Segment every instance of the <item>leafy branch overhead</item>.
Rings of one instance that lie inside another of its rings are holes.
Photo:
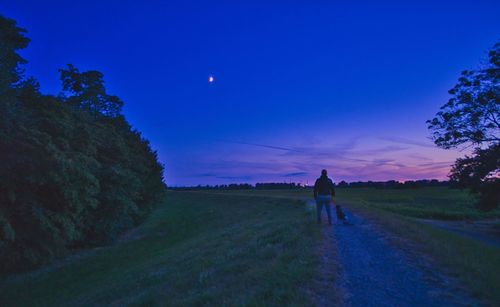
[[[469,144],[476,147],[491,145],[500,142],[500,43],[496,43],[489,53],[489,59],[488,63],[478,70],[464,71],[461,76],[457,85],[449,91],[452,96],[432,120],[427,121],[429,127],[433,132],[433,138],[436,144],[441,147],[447,149],[456,147],[463,144]]]
[[[472,156],[466,156],[457,160],[450,174],[450,179],[460,187],[470,189],[471,192],[479,194],[480,200],[477,205],[479,209],[490,210],[499,206],[500,200],[500,55],[500,42],[493,46],[488,55],[488,62],[477,70],[463,71],[457,85],[449,91],[452,96],[446,104],[442,106],[440,110],[432,120],[427,121],[432,133],[432,138],[437,146],[447,149],[461,147],[474,147]]]

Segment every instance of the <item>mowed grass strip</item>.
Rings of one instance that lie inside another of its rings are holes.
[[[146,223],[133,232],[129,241],[98,250],[88,256],[71,262],[63,267],[45,272],[5,278],[0,282],[0,306],[40,306],[44,305],[75,306],[106,305],[312,305],[311,299],[306,293],[308,287],[318,273],[319,261],[317,251],[320,238],[319,229],[302,202],[296,200],[232,195],[220,195],[186,192],[169,192],[166,201],[150,217]]]

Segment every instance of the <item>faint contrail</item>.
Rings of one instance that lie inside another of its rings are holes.
[[[381,137],[378,139],[380,139],[391,142],[403,144],[412,145],[430,148],[436,148],[436,146],[432,144],[425,143],[420,141],[410,139],[399,137]]]
[[[228,143],[239,144],[253,146],[266,148],[284,151],[303,152],[302,151],[291,148],[276,146],[262,144],[246,142],[236,141],[230,141],[226,140],[216,139],[216,141]]]

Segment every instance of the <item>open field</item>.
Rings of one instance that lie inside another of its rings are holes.
[[[339,193],[339,201],[349,204],[362,205],[376,208],[406,216],[420,218],[448,220],[483,219],[500,218],[500,209],[490,212],[480,212],[474,208],[475,198],[467,192],[443,187],[431,187],[427,188],[407,189],[400,190],[396,189],[379,190],[375,189],[342,189]]]
[[[0,283],[0,306],[68,305],[75,306],[104,305],[291,305],[310,305],[315,303],[314,286],[321,272],[321,228],[316,225],[313,211],[307,210],[304,201],[312,199],[311,189],[264,191],[260,190],[218,191],[170,191],[165,202],[159,206],[144,224],[126,234],[115,245],[82,252],[37,271],[16,276],[3,277]],[[421,257],[429,257],[436,268],[460,280],[475,297],[487,302],[500,302],[500,297],[496,287],[500,283],[500,248],[421,222],[416,218],[473,219],[486,219],[494,224],[500,212],[478,213],[471,205],[472,198],[466,193],[445,188],[424,188],[408,190],[338,189],[337,201],[348,211],[363,215],[365,220],[395,235],[394,246]],[[333,233],[339,225],[334,225]]]
[[[66,305],[71,306],[149,304],[172,305],[239,305],[286,304],[311,305],[310,297],[305,294],[310,283],[317,274],[319,257],[316,247],[320,240],[318,228],[302,202],[278,200],[273,198],[202,194],[186,192],[169,192],[166,202],[159,207],[141,227],[124,236],[123,241],[113,246],[86,252],[80,257],[68,260],[66,264],[32,273],[4,278],[0,284],[0,306]]]
[[[344,205],[361,206],[380,209],[409,217],[448,220],[486,219],[500,218],[500,209],[490,212],[480,212],[474,208],[475,198],[467,192],[456,189],[452,189],[444,187],[429,187],[428,188],[402,189],[349,188],[337,188],[337,201]],[[299,199],[312,198],[312,189],[302,189],[300,190],[260,190],[238,191],[211,191],[211,193],[229,193],[237,195],[258,195],[272,197],[296,198]]]
[[[497,287],[500,283],[500,248],[496,245],[487,244],[477,238],[460,235],[453,231],[446,230],[428,223],[424,223],[419,219],[433,219],[437,221],[445,220],[450,222],[464,220],[469,222],[471,227],[473,221],[488,221],[489,228],[488,233],[494,232],[497,242],[500,238],[500,209],[490,212],[479,212],[473,206],[474,198],[464,191],[442,187],[406,189],[401,190],[390,189],[357,188],[337,189],[336,201],[347,210],[361,213],[372,222],[411,244],[400,244],[400,248],[407,249],[411,253],[419,253],[433,259],[440,269],[462,281],[465,286],[478,298],[491,302],[500,302],[500,292]],[[224,193],[252,195],[262,195],[278,198],[312,199],[312,192],[309,188],[304,190],[284,191],[277,190],[271,191],[230,191],[213,193]],[[486,235],[477,232],[476,236]],[[399,239],[396,244],[402,243]]]

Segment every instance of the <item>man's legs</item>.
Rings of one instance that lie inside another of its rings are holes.
[[[317,215],[317,222],[320,223],[321,223],[321,214],[323,203],[319,200],[316,201]]]
[[[332,223],[331,210],[331,206],[329,202],[326,202],[325,204],[325,208],[327,213],[328,219],[330,226]]]

